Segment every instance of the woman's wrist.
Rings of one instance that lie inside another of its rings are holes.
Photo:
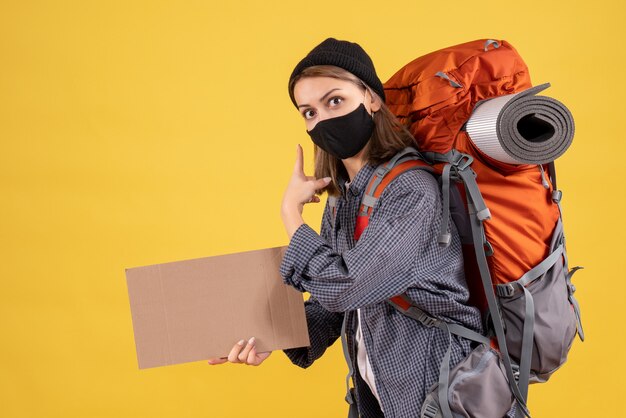
[[[298,207],[294,207],[287,205],[283,204],[281,208],[281,214],[282,220],[289,238],[290,240],[293,235],[300,226],[305,223],[303,219],[300,211]]]

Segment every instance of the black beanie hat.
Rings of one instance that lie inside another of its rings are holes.
[[[289,84],[300,73],[306,68],[317,65],[331,65],[339,67],[348,71],[356,76],[364,82],[376,92],[384,103],[385,97],[383,85],[376,73],[372,60],[364,50],[356,43],[345,41],[341,41],[334,38],[328,38],[311,50],[307,56],[300,61],[293,71],[289,79]],[[295,100],[290,90],[290,96],[293,103],[297,107]]]

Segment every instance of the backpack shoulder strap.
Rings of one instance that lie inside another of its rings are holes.
[[[327,199],[327,200],[329,207],[332,224],[333,229],[335,226],[336,211],[337,203],[337,197],[335,196],[331,196],[329,195]]]
[[[458,324],[448,323],[431,316],[413,304],[409,298],[405,293],[389,299],[388,303],[394,307],[398,311],[404,315],[416,320],[424,325],[428,327],[436,327],[442,329],[451,333],[471,340],[480,343],[489,345],[491,341],[488,337]]]
[[[431,165],[424,161],[421,155],[415,148],[407,147],[394,156],[389,162],[381,164],[375,171],[366,187],[356,221],[354,236],[355,241],[357,241],[367,226],[373,209],[386,186],[401,174],[407,171],[415,169],[421,169],[433,172]]]
[[[357,218],[354,233],[354,240],[357,241],[368,224],[370,216],[376,203],[386,186],[394,179],[404,172],[414,169],[424,169],[429,171],[433,171],[431,166],[423,160],[422,156],[415,148],[407,147],[398,153],[388,162],[380,165],[376,170],[370,179],[366,187]],[[341,337],[343,350],[349,369],[346,379],[347,394],[345,399],[350,404],[349,414],[349,418],[356,418],[358,414],[355,403],[354,389],[350,388],[350,380],[354,373],[352,363],[350,358],[346,336],[346,323],[347,315],[344,315],[344,320],[342,326]],[[332,196],[328,196],[328,203],[334,225],[335,220],[337,199]],[[412,313],[416,313],[416,310],[411,310]]]
[[[418,321],[427,327],[436,327],[448,334],[448,347],[440,365],[439,378],[439,397],[443,415],[445,418],[452,417],[448,400],[448,394],[451,348],[451,335],[453,334],[484,344],[490,345],[489,338],[461,325],[446,322],[431,316],[413,304],[407,294],[403,293],[386,301],[401,313]],[[367,226],[374,207],[386,186],[403,172],[415,169],[424,169],[433,171],[431,166],[423,160],[418,151],[412,148],[407,148],[396,155],[388,162],[378,167],[366,187],[357,219],[354,234],[355,241],[357,241]]]

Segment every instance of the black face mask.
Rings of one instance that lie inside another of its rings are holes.
[[[314,143],[325,151],[339,159],[344,159],[349,158],[355,155],[364,148],[371,136],[375,125],[372,117],[367,111],[362,102],[355,110],[345,115],[325,120],[318,122],[314,128],[307,132],[311,137]]]

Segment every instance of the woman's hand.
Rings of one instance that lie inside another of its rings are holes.
[[[244,347],[244,339],[234,345],[227,358],[213,358],[208,360],[208,364],[213,365],[223,364],[223,363],[227,362],[257,366],[261,364],[264,360],[270,356],[271,352],[263,352],[257,353],[255,346],[256,342],[253,336]]]
[[[284,193],[281,208],[282,219],[290,239],[299,226],[303,224],[302,213],[304,204],[309,203],[320,203],[319,197],[315,195],[316,191],[323,188],[329,184],[332,178],[315,179],[315,177],[305,175],[303,168],[303,152],[301,147],[298,143],[296,161],[292,176]]]

